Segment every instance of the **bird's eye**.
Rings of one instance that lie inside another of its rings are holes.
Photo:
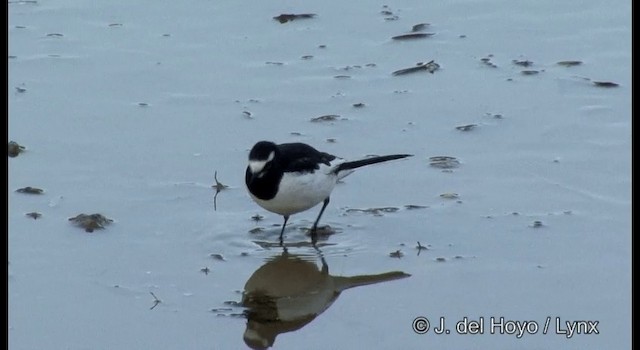
[[[264,165],[264,167],[255,175],[259,178],[262,178],[270,169],[272,167],[271,162],[269,162]]]

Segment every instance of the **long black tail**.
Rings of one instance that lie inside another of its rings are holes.
[[[400,159],[413,156],[408,154],[396,154],[394,155],[390,155],[367,158],[360,160],[347,162],[339,164],[333,171],[336,174],[342,171],[354,169],[365,166],[392,160]]]

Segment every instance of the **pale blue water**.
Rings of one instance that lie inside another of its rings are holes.
[[[243,310],[224,301],[240,301],[245,282],[269,259],[282,254],[282,249],[265,243],[276,242],[281,218],[259,208],[245,192],[243,178],[248,149],[258,140],[302,141],[350,160],[372,154],[413,153],[412,159],[361,169],[336,188],[322,221],[339,230],[320,247],[331,276],[352,276],[404,271],[412,277],[346,290],[319,315],[299,329],[276,336],[275,348],[567,348],[628,348],[630,344],[630,209],[631,89],[630,2],[481,1],[376,3],[327,1],[307,5],[284,1],[91,2],[67,1],[9,2],[9,138],[27,147],[27,152],[9,160],[9,348],[14,349],[183,349],[243,348],[246,319],[229,316]],[[287,235],[290,253],[316,257],[299,228],[312,224],[319,208],[293,216]],[[539,328],[536,334],[490,334],[489,319],[502,316],[508,321],[534,321]],[[116,221],[104,230],[87,233],[66,220],[82,212],[103,214]],[[443,316],[451,334],[415,334],[410,326],[416,317],[427,316],[434,328]],[[599,334],[563,334],[564,321],[598,321]],[[394,42],[390,37],[410,32],[413,25],[427,22],[431,38]],[[460,335],[454,325],[465,317],[486,323],[481,335]],[[441,69],[396,77],[391,72],[433,59]],[[448,173],[429,165],[429,156],[456,156],[461,165]],[[271,18],[283,13],[315,13],[318,17],[281,24]],[[393,206],[400,210],[376,216],[351,210]],[[213,173],[230,188],[219,193],[213,211]],[[33,196],[12,192],[24,186],[41,187],[46,193]],[[333,123],[311,123],[310,119],[331,113],[342,117]],[[598,88],[592,81],[617,82],[616,88]],[[556,62],[578,59],[583,64],[565,68]],[[36,221],[24,215],[34,210],[44,215]],[[477,124],[473,131],[458,131],[456,126]],[[513,60],[534,62],[529,68],[513,64]],[[439,197],[445,193],[458,193],[458,200]],[[429,208],[407,210],[404,205],[423,205]],[[162,301],[154,309],[151,291]],[[430,247],[418,255],[417,242]],[[522,75],[521,70],[537,70],[537,75]],[[251,221],[254,214],[264,215],[264,221]],[[209,254],[223,254],[225,261],[214,259]],[[248,233],[258,226],[265,232]]]

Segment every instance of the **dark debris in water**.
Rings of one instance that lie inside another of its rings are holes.
[[[282,14],[278,16],[272,18],[276,20],[283,24],[292,21],[300,19],[308,19],[316,17],[316,14],[308,13],[305,13],[301,14]]]
[[[607,88],[612,88],[617,87],[620,85],[619,84],[614,82],[608,81],[596,81],[589,79],[591,78],[583,77],[577,77],[579,78],[586,81],[590,81],[594,86],[598,87]]]
[[[449,156],[434,156],[429,158],[430,164],[430,166],[442,169],[446,169],[457,168],[460,164],[459,160],[457,158]]]
[[[457,126],[456,129],[460,131],[470,131],[476,127],[477,127],[477,124],[469,124],[465,125]]]
[[[372,214],[376,216],[381,216],[383,212],[384,213],[392,213],[396,212],[400,209],[396,207],[379,207],[375,208],[369,208],[365,209],[351,208],[346,210],[347,213],[359,212],[368,214]]]
[[[485,65],[492,68],[497,68],[498,66],[492,62],[491,63],[491,58],[494,56],[491,54],[486,57],[480,59],[481,62]]]
[[[598,87],[610,88],[619,86],[619,84],[613,82],[605,81],[593,81],[593,84]]]
[[[247,317],[245,314],[246,313],[231,313],[227,314],[219,313],[215,316],[222,317],[239,318],[243,318],[243,319]]]
[[[29,186],[15,190],[19,193],[30,194],[34,194],[39,195],[44,193],[44,189],[43,191],[42,189]]]
[[[411,31],[414,32],[418,32],[423,30],[431,24],[427,23],[420,23],[413,26]]]
[[[209,256],[215,260],[222,261],[226,261],[226,260],[222,254],[217,253],[213,253],[209,255]]]
[[[25,150],[25,147],[11,140],[8,144],[8,156],[11,157],[16,157]]]
[[[485,113],[485,116],[490,117],[496,119],[504,119],[504,116],[501,114],[495,114],[489,113]]]
[[[543,225],[542,221],[537,220],[535,221],[531,224],[532,229],[533,228],[540,228],[544,226],[544,223]]]
[[[357,69],[369,68],[373,68],[377,67],[377,64],[373,63],[367,63],[363,65],[361,64],[359,64],[349,65],[341,67],[335,67],[334,69],[338,71],[351,71]]]
[[[340,117],[340,115],[337,115],[332,114],[328,115],[325,115],[313,118],[309,121],[314,122],[325,122],[338,120]]]
[[[153,301],[153,305],[150,308],[150,310],[153,310],[159,304],[162,302],[153,292],[150,292],[150,293],[154,299]]]
[[[388,5],[383,5],[380,14],[384,16],[384,20],[389,21],[399,20],[399,16],[395,15],[391,9]]]
[[[459,197],[460,196],[456,193],[448,192],[450,193],[444,193],[440,194],[440,197],[446,199],[458,199]]]
[[[418,249],[418,253],[419,255],[420,251],[425,250],[429,250],[429,245],[425,246],[423,246],[418,240],[417,243],[416,249]]]
[[[429,208],[429,206],[419,205],[409,204],[404,206],[406,210],[407,209],[409,210],[422,209]]]
[[[25,214],[26,216],[35,220],[40,219],[38,218],[42,217],[42,214],[37,212],[30,212]]]
[[[214,178],[215,184],[211,186],[216,192],[214,196],[214,211],[218,210],[217,209],[217,197],[219,193],[223,190],[228,189],[226,188],[230,187],[218,181],[217,176],[217,171],[214,171]]]
[[[558,65],[566,67],[571,67],[579,65],[583,64],[582,63],[581,61],[569,60],[567,61],[561,61],[557,62]]]
[[[521,71],[521,74],[524,75],[536,75],[540,73],[540,71],[536,70],[525,70]]]
[[[401,258],[405,255],[399,250],[396,250],[396,251],[389,253],[389,256],[393,258]]]
[[[361,108],[365,107],[365,104],[363,103],[354,103],[352,106],[355,108]]]
[[[528,60],[515,60],[515,59],[511,62],[515,65],[516,65],[524,67],[529,67],[533,65],[533,62]]]
[[[114,221],[98,213],[87,215],[89,214],[80,214],[75,217],[67,219],[72,222],[78,226],[82,228],[87,232],[92,232],[97,229],[104,229],[108,225]]]
[[[436,34],[434,33],[408,33],[410,34],[405,34],[394,36],[391,38],[394,40],[409,40],[427,38],[432,36]]]
[[[416,66],[408,68],[397,70],[392,73],[392,75],[396,76],[408,74],[418,72],[425,71],[433,74],[436,70],[440,69],[440,65],[433,60],[426,63],[422,62],[417,63]]]
[[[220,182],[219,181],[217,178],[217,171],[214,171],[214,178],[215,184],[210,187],[214,188],[217,192],[219,192],[228,188],[229,186],[226,185]]]
[[[257,234],[262,232],[266,230],[265,229],[260,227],[255,227],[257,228],[254,228],[250,230],[249,229],[249,233],[253,234]]]
[[[234,310],[231,308],[213,308],[212,307],[211,312],[229,312]]]
[[[498,66],[492,62],[491,63],[491,59],[494,57],[492,56],[494,55],[490,54],[485,57],[481,58],[480,61],[484,64],[492,68],[497,68]]]

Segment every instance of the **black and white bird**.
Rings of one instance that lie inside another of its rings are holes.
[[[330,195],[337,182],[351,173],[357,168],[387,161],[409,157],[409,154],[398,154],[372,157],[354,161],[345,161],[333,155],[319,151],[305,143],[291,143],[277,144],[267,141],[260,141],[254,145],[249,154],[248,165],[245,176],[245,181],[250,195],[255,202],[263,208],[269,211],[283,216],[284,221],[280,235],[281,240],[288,220],[291,215],[307,210],[322,202],[323,204],[319,214],[311,229],[312,239],[315,241],[317,227],[321,217],[330,200]]]

